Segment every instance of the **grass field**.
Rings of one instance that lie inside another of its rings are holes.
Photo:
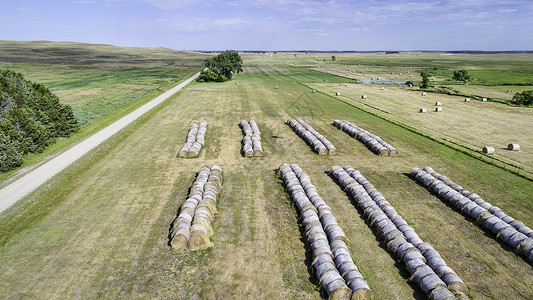
[[[25,168],[51,156],[59,150],[93,133],[153,98],[164,91],[189,77],[200,70],[207,54],[184,52],[161,48],[130,48],[91,44],[46,42],[24,42],[0,41],[0,69],[10,69],[23,74],[26,79],[43,84],[59,97],[62,102],[70,105],[82,126],[81,130],[66,140],[60,139],[58,143],[49,147],[42,153],[33,153],[26,156],[21,170],[15,170],[5,173],[0,173],[0,182],[11,177],[26,172]]]
[[[9,222],[37,203],[42,203],[43,212],[27,221],[30,225],[18,225],[20,233],[3,240],[0,252],[0,298],[196,298],[319,299],[323,296],[318,289],[298,224],[297,214],[289,203],[275,175],[275,169],[284,163],[297,163],[307,172],[320,193],[332,208],[339,224],[346,232],[353,257],[378,299],[425,299],[423,292],[407,282],[408,272],[385,249],[342,190],[324,173],[334,165],[350,165],[361,172],[387,199],[424,240],[432,244],[469,287],[471,299],[531,299],[532,266],[485,231],[429,193],[406,175],[412,168],[429,165],[531,227],[533,188],[532,182],[480,161],[321,93],[311,93],[309,85],[323,90],[354,81],[305,68],[297,68],[270,61],[269,56],[249,55],[243,72],[230,82],[214,84],[196,83],[162,105],[31,195],[0,215],[0,236],[15,225]],[[214,248],[196,252],[173,250],[167,244],[169,227],[201,166],[217,164],[223,168],[225,180],[214,225]],[[399,157],[378,157],[363,145],[330,124],[335,119],[347,119],[380,136],[399,150]],[[329,139],[338,149],[337,156],[318,156],[284,123],[288,117],[301,117]],[[181,159],[176,157],[192,120],[205,119],[208,123],[206,146],[198,159]],[[240,119],[255,119],[263,135],[264,158],[245,158],[240,155],[242,133],[238,125]],[[358,95],[356,87],[341,87]],[[285,55],[288,63],[293,64],[293,56]],[[402,98],[411,92],[398,90]]]

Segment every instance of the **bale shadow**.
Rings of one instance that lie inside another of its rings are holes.
[[[167,244],[170,248],[171,247],[172,235],[172,231],[178,218],[180,214],[182,209],[183,203],[182,203],[177,210],[176,215],[176,216],[172,222],[171,223],[168,230],[168,236],[167,234],[168,240]],[[189,198],[192,188],[192,184],[190,185],[187,191],[187,197],[185,198]],[[196,172],[193,182],[193,184],[196,180],[199,174],[199,172]]]

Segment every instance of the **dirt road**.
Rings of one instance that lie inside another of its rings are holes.
[[[61,154],[0,190],[0,212],[6,209],[41,185],[75,161],[125,127],[156,106],[161,103],[180,90],[189,83],[196,79],[200,73],[197,73],[182,83],[164,93],[120,119]]]

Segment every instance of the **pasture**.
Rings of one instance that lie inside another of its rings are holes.
[[[533,183],[394,124],[364,110],[404,123],[408,119],[420,119],[413,126],[432,135],[445,130],[439,127],[431,132],[425,124],[453,128],[452,134],[434,136],[464,142],[472,138],[475,146],[484,141],[507,146],[506,133],[517,138],[524,147],[515,161],[527,166],[531,163],[530,140],[512,129],[529,118],[530,112],[494,103],[462,103],[457,97],[429,94],[422,99],[418,93],[402,87],[355,85],[353,80],[307,68],[293,67],[298,57],[279,53],[274,56],[248,54],[244,56],[245,70],[226,83],[195,83],[148,114],[35,192],[0,215],[0,237],[15,227],[18,233],[1,240],[0,261],[0,298],[202,298],[319,299],[323,296],[311,267],[310,250],[305,243],[297,214],[274,171],[284,163],[296,163],[308,174],[348,237],[348,246],[355,261],[377,299],[425,299],[423,292],[408,281],[409,274],[379,240],[346,194],[325,172],[335,165],[350,165],[361,172],[385,197],[424,240],[432,244],[466,284],[472,299],[532,299],[533,266],[487,232],[440,200],[407,175],[413,167],[431,166],[533,228]],[[168,246],[169,227],[201,166],[219,164],[224,172],[224,182],[220,195],[217,215],[212,224],[214,247],[202,251],[175,250]],[[378,157],[361,143],[330,124],[336,119],[348,120],[380,136],[399,151],[396,157]],[[301,118],[336,145],[337,155],[319,156],[284,123],[289,118]],[[254,119],[262,133],[264,156],[250,158],[240,155],[242,135],[239,121]],[[177,158],[193,120],[207,120],[206,144],[197,158]],[[424,103],[429,109],[435,101],[443,101],[443,113],[418,114],[417,109]],[[42,208],[20,225],[11,222],[37,203]],[[488,131],[474,125],[484,117],[505,132]],[[463,127],[448,120],[464,120],[460,116],[476,118]],[[366,103],[356,98],[367,93]],[[512,116],[516,121],[505,123],[506,116]],[[339,88],[341,97],[331,96]],[[487,135],[487,141],[475,135]]]
[[[46,42],[24,42],[0,41],[0,68],[13,70],[22,73],[26,79],[43,84],[59,97],[63,103],[69,104],[82,127],[67,140],[62,139],[50,146],[42,153],[31,153],[25,159],[22,168],[29,167],[69,145],[93,133],[157,96],[176,83],[184,80],[198,71],[203,64],[203,60],[211,55],[196,53],[190,53],[161,48],[130,48],[91,44]],[[19,176],[28,170],[15,170],[0,174],[0,180],[5,180],[17,171]]]

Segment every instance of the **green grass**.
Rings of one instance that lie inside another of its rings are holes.
[[[31,153],[25,156],[23,165],[17,169],[0,174],[0,182],[4,181],[21,169],[35,164],[66,147],[83,139],[144,104],[167,89],[186,79],[200,70],[206,55],[159,48],[126,48],[107,45],[98,45],[74,43],[22,42],[0,41],[0,68],[14,70],[23,74],[26,79],[43,84],[59,97],[62,102],[71,106],[81,126],[80,130],[67,139],[60,139],[41,153]]]

